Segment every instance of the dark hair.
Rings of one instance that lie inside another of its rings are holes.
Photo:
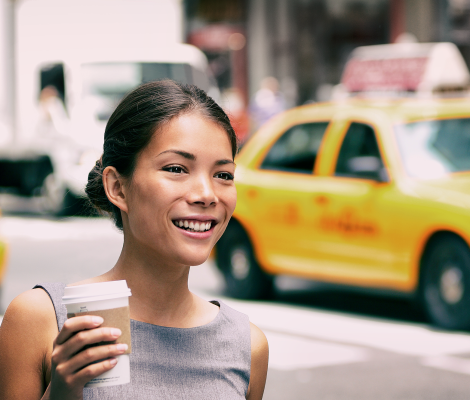
[[[171,80],[164,80],[146,83],[138,87],[127,95],[119,104],[107,123],[104,136],[103,154],[89,174],[85,191],[89,200],[99,213],[104,213],[112,216],[117,227],[122,230],[123,226],[120,209],[109,201],[106,195],[102,180],[103,170],[108,166],[113,166],[123,176],[127,178],[132,177],[138,156],[149,143],[152,137],[161,125],[182,114],[193,112],[198,112],[215,122],[227,132],[232,148],[232,157],[235,157],[237,150],[237,139],[228,117],[219,105],[202,90],[193,85],[182,84]]]

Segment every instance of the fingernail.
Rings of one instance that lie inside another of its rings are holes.
[[[111,331],[111,335],[117,337],[121,335],[121,330],[116,328],[112,328]]]
[[[92,318],[92,322],[96,324],[102,324],[104,321],[105,320],[101,317],[97,316],[93,316]]]
[[[126,344],[117,344],[117,346],[116,347],[118,351],[123,351],[123,352],[127,350],[128,349],[128,345]]]
[[[113,366],[117,364],[118,360],[115,358],[113,358],[109,360],[109,363]]]

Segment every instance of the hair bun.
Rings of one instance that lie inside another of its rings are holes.
[[[96,161],[95,166],[94,168],[102,171],[103,169],[103,165],[102,156]]]
[[[95,165],[90,172],[88,176],[88,182],[86,186],[85,191],[92,206],[100,213],[108,213],[112,212],[112,206],[107,197],[103,184],[102,180],[103,170],[103,166],[102,157],[96,161]]]

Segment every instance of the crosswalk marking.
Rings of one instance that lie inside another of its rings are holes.
[[[458,373],[470,375],[470,359],[464,359],[453,356],[436,356],[434,357],[428,357],[421,359],[421,364],[425,366]]]
[[[348,316],[340,313],[328,312],[270,303],[252,303],[227,299],[226,303],[232,307],[248,315],[251,321],[262,329],[302,336],[330,341],[379,349],[405,355],[427,357],[463,353],[470,353],[470,336],[467,334],[435,331],[425,325],[391,322],[356,316]]]
[[[313,368],[322,366],[343,364],[366,361],[370,358],[368,350],[356,347],[338,344],[334,344],[316,340],[296,337],[289,335],[274,332],[264,331],[270,345],[269,366],[272,369],[284,371]]]

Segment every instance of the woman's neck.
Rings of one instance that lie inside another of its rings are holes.
[[[155,257],[137,257],[123,248],[120,258],[112,269],[99,278],[106,280],[116,280],[125,279],[132,292],[130,299],[131,311],[131,318],[159,325],[169,326],[173,323],[178,323],[185,314],[190,313],[193,306],[193,297],[188,287],[189,266],[164,265]]]
[[[81,283],[89,283],[125,279],[133,295],[129,298],[131,319],[162,326],[186,328],[203,325],[211,321],[218,312],[218,307],[200,298],[189,291],[188,280],[190,266],[178,265],[167,265],[155,255],[145,256],[146,251],[135,251],[135,247],[129,252],[124,244],[123,250],[116,264],[110,271],[87,282]]]

